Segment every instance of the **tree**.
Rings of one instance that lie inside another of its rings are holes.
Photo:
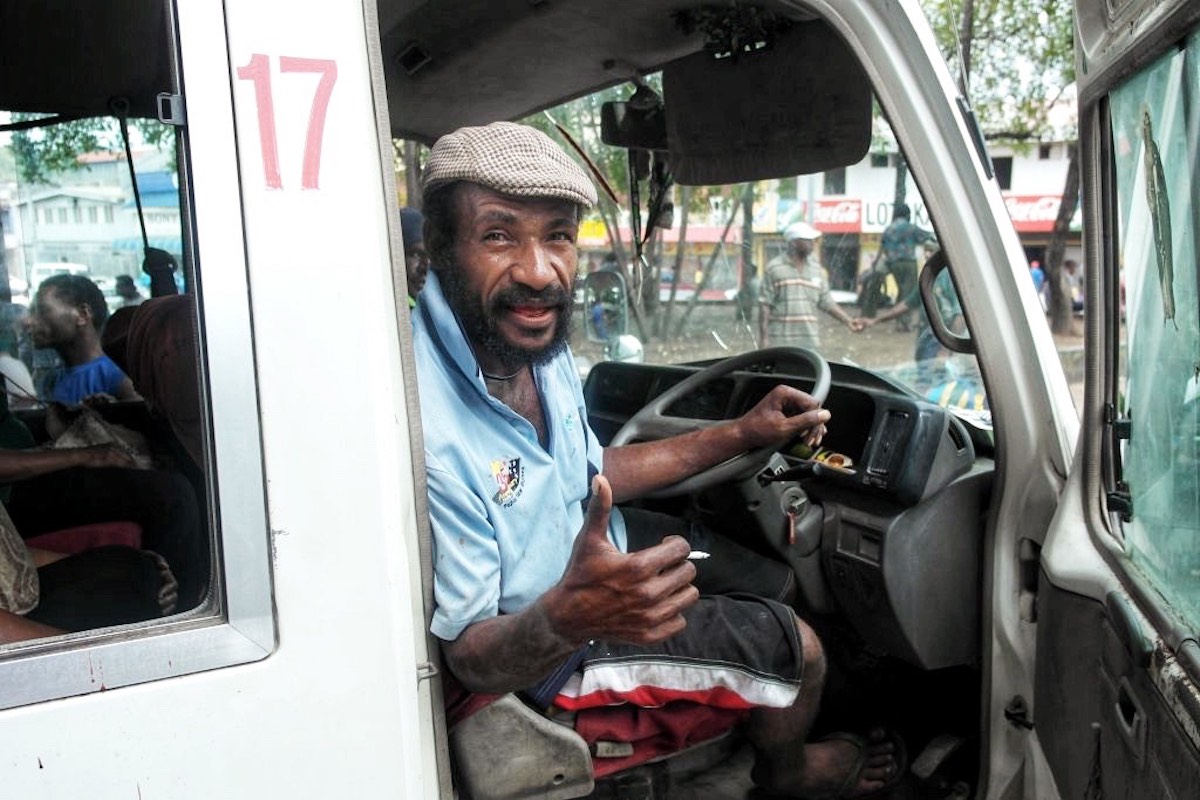
[[[1048,113],[1074,82],[1073,13],[1070,0],[923,0],[922,5],[948,62],[958,69],[960,88],[972,104],[986,139],[1017,144],[1033,142],[1054,133]],[[1076,131],[1069,131],[1069,163],[1060,208],[1048,249],[1045,268],[1051,293],[1051,327],[1057,333],[1069,332],[1072,324],[1071,301],[1061,264],[1069,225],[1078,203],[1079,188]]]
[[[629,158],[626,151],[603,144],[601,140],[601,108],[604,102],[629,99],[634,91],[633,83],[625,83],[581,97],[545,113],[536,114],[521,121],[540,129],[572,151],[578,146],[586,155],[586,159],[615,195],[616,202],[596,179],[599,200],[594,211],[604,226],[611,251],[623,269],[633,261],[634,245],[621,239],[621,224],[631,206],[631,184]],[[651,334],[671,339],[678,335],[679,325],[672,330],[659,315],[671,315],[674,302],[674,291],[665,307],[658,302],[663,266],[663,240],[650,219],[648,182],[644,178],[639,183],[643,238],[646,238],[645,263],[633,264],[626,277],[630,280],[630,305],[638,335],[646,340]],[[692,187],[675,193],[679,203],[674,212],[677,216],[707,208],[710,191],[706,188]],[[682,225],[676,248],[676,266],[673,279],[673,290],[678,285],[682,255],[686,247],[686,225]],[[656,74],[645,77],[644,82],[661,96],[661,75]],[[683,320],[690,312],[685,310]]]
[[[0,181],[15,181],[17,176],[16,164],[10,148],[4,147],[0,147]]]
[[[397,171],[403,173],[404,189],[402,205],[420,210],[422,206],[421,178],[422,164],[421,154],[422,146],[417,142],[410,140],[392,140]]]
[[[100,150],[124,150],[116,117],[95,117],[55,123],[24,130],[15,130],[12,134],[12,153],[20,179],[29,183],[48,183],[54,173],[68,171],[77,167],[79,155]],[[142,119],[130,119],[130,124],[146,145],[174,152],[174,128],[154,120]],[[13,113],[12,123],[34,122],[43,115]]]
[[[79,168],[81,154],[103,150],[125,151],[125,143],[117,117],[99,117],[62,121],[39,114],[14,113],[9,116],[13,127],[8,157],[15,178],[28,184],[50,184],[56,176]],[[174,169],[176,156],[174,128],[155,119],[129,119],[129,124],[140,142],[150,146],[168,150],[171,155],[170,164]],[[11,302],[11,291],[4,251],[0,246],[0,302]],[[0,226],[0,242],[4,232]]]

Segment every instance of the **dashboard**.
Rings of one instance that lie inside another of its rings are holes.
[[[853,465],[847,470],[814,465],[814,471],[831,481],[909,507],[969,470],[975,459],[975,450],[967,427],[945,408],[911,396],[897,387],[872,381],[852,384],[838,380],[832,385],[824,406],[833,413],[822,448],[845,455]],[[585,387],[585,400],[592,426],[602,444],[607,444],[627,419],[660,394],[698,371],[700,367],[666,366],[604,362],[593,367]],[[776,364],[766,363],[715,379],[674,403],[664,413],[679,418],[712,421],[737,418],[754,406],[780,382],[808,392],[812,386],[811,367],[799,361],[784,371]],[[838,364],[839,371],[855,369]]]
[[[980,608],[979,581],[983,523],[995,467],[979,436],[947,409],[922,399],[885,378],[852,365],[831,363],[832,384],[824,406],[833,414],[821,447],[846,457],[848,468],[835,468],[804,454],[792,443],[786,443],[759,474],[692,498],[688,512],[718,530],[735,530],[759,540],[750,545],[789,564],[796,573],[801,614],[836,614],[876,649],[928,670],[968,663],[976,658]],[[607,444],[626,420],[666,390],[704,368],[605,362],[593,366],[583,389],[590,423],[602,444]],[[809,392],[814,382],[814,369],[805,361],[784,362],[768,359],[714,379],[670,405],[665,415],[710,422],[741,416],[781,382]],[[802,497],[805,510],[789,536],[784,508]]]

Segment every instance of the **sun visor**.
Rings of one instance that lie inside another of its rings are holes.
[[[867,153],[871,139],[872,95],[869,80],[851,51],[824,22],[796,24],[778,36],[768,49],[717,59],[706,51],[672,62],[663,69],[663,88],[671,167],[674,180],[683,185],[717,185],[819,172],[859,162]]]
[[[82,116],[108,116],[111,98],[124,97],[130,104],[130,117],[157,117],[159,92],[173,92],[172,67],[173,36],[167,0],[36,0],[0,0],[0,46],[4,67],[0,71],[0,108],[11,111]]]

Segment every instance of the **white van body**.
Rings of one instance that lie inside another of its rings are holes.
[[[421,438],[391,140],[399,130],[427,134],[425,117],[407,109],[390,86],[395,55],[380,44],[402,18],[436,10],[435,2],[331,2],[284,5],[256,0],[141,2],[136,13],[159,6],[178,41],[174,67],[184,98],[170,114],[186,115],[185,240],[202,266],[189,274],[189,291],[198,293],[210,525],[216,565],[212,596],[200,608],[159,621],[0,646],[0,795],[13,798],[454,798],[436,645],[426,631],[432,595]],[[1077,413],[1018,239],[950,75],[917,3],[790,1],[773,4],[826,22],[858,57],[902,144],[951,262],[996,420],[994,474],[982,545],[978,797],[997,800],[1062,798],[1093,751],[1074,727],[1054,731],[1082,749],[1049,757],[1034,699],[1045,686],[1037,618],[1022,601],[1039,572],[1092,609],[1127,583],[1096,531],[1115,527],[1096,483],[1110,376],[1091,363],[1082,417]],[[1161,717],[1186,745],[1168,759],[1152,734],[1140,763],[1188,770],[1198,744],[1196,675],[1138,601],[1125,616],[1151,632],[1157,682],[1173,691]],[[1164,47],[1168,31],[1195,29],[1197,15],[1188,3],[1126,3],[1129,36],[1108,29],[1109,19],[1081,0],[1080,26],[1095,36],[1091,62],[1114,72],[1142,35]],[[1088,258],[1090,302],[1112,294],[1116,270],[1105,256],[1098,179],[1088,174]],[[36,22],[44,11],[6,2],[10,31]],[[1089,348],[1104,344],[1103,315],[1089,316]],[[1098,122],[1081,118],[1085,148],[1099,136]],[[1104,615],[1062,623],[1080,631]]]
[[[41,282],[50,277],[63,274],[90,276],[90,266],[83,264],[64,262],[42,262],[33,264],[29,271],[29,291],[31,295],[35,293]]]
[[[183,3],[177,8],[181,68],[187,71],[196,245],[205,251],[203,328],[213,369],[208,386],[219,495],[228,620],[179,620],[137,642],[119,631],[79,647],[38,642],[6,659],[0,739],[8,757],[3,794],[10,798],[444,796],[438,772],[417,542],[420,471],[414,464],[408,397],[412,390],[399,333],[409,322],[397,308],[392,267],[400,247],[388,237],[396,216],[389,144],[378,122],[364,7],[357,4],[308,4],[302,14],[268,3]],[[272,191],[263,184],[252,92],[232,72],[256,53],[311,55],[336,60],[338,79],[324,133],[320,191],[300,189],[299,170],[313,87],[307,78],[279,82],[275,95],[286,188]],[[332,265],[337,265],[340,283],[317,293]],[[328,358],[328,347],[354,352],[351,359]],[[322,423],[338,418],[336,436]]]

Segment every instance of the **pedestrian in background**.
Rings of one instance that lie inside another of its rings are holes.
[[[760,288],[759,346],[796,346],[820,351],[820,334],[817,311],[821,310],[843,323],[855,333],[863,327],[840,307],[831,295],[825,271],[814,256],[815,244],[821,233],[806,222],[796,222],[784,230],[786,252],[768,262]]]
[[[935,235],[911,222],[911,208],[906,204],[895,204],[892,222],[886,227],[881,236],[881,249],[885,274],[890,272],[896,284],[898,300],[911,297],[917,283],[917,267],[916,248],[927,243],[938,244]],[[911,326],[907,315],[894,315],[899,319],[898,326],[901,330],[909,330]]]

